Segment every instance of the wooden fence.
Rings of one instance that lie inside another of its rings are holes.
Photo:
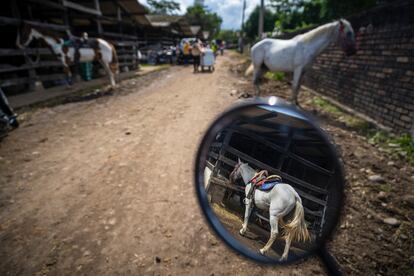
[[[330,191],[332,187],[332,182],[335,178],[335,170],[331,162],[313,157],[307,152],[311,152],[311,148],[321,149],[322,156],[325,151],[324,144],[318,136],[312,129],[306,130],[293,128],[285,129],[280,125],[268,122],[269,117],[258,116],[247,121],[242,121],[222,131],[219,136],[220,138],[210,146],[208,163],[212,172],[207,188],[209,190],[216,186],[238,193],[242,198],[244,194],[244,187],[229,184],[228,178],[239,158],[257,170],[266,170],[271,174],[276,174],[281,176],[284,182],[292,185],[301,197],[304,206],[306,219],[310,224],[310,229],[317,235],[321,235],[325,221]],[[250,130],[251,125],[274,133],[271,139],[261,133]],[[268,216],[255,212],[262,219],[268,221]]]
[[[137,1],[123,0],[83,0],[75,2],[63,0],[56,1],[46,0],[18,0],[16,1],[8,1],[4,13],[0,13],[0,31],[4,36],[4,40],[0,42],[0,87],[4,89],[8,96],[32,90],[38,86],[49,87],[66,83],[62,65],[47,46],[37,42],[31,43],[30,47],[23,49],[18,49],[15,44],[17,32],[23,23],[49,30],[63,37],[67,36],[68,31],[78,36],[83,32],[88,32],[90,37],[99,37],[105,39],[114,44],[119,58],[121,72],[135,70],[139,67],[138,50],[143,41],[139,41],[137,33],[141,27],[136,21],[136,16],[141,16],[140,12],[146,12]],[[95,70],[94,76],[100,76],[101,71]],[[95,68],[101,67],[97,62]]]

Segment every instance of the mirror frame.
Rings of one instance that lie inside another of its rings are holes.
[[[326,244],[332,237],[340,220],[340,216],[343,206],[346,181],[344,170],[343,162],[334,143],[332,138],[319,125],[315,117],[277,97],[272,96],[268,98],[254,98],[238,102],[228,108],[212,121],[206,131],[199,145],[196,155],[194,177],[195,190],[199,205],[206,221],[209,226],[218,237],[230,248],[250,260],[263,264],[284,265],[301,262],[318,253],[325,249]],[[338,206],[332,222],[321,241],[309,251],[299,258],[293,260],[281,261],[254,252],[246,247],[229,233],[227,229],[223,226],[211,207],[205,189],[204,177],[203,173],[206,163],[209,148],[217,133],[222,129],[230,125],[237,116],[238,111],[250,107],[258,105],[265,105],[287,109],[298,117],[306,119],[307,122],[319,132],[323,141],[327,144],[330,151],[336,162],[335,166],[338,170],[339,177],[342,181],[335,185],[340,185],[339,198]]]

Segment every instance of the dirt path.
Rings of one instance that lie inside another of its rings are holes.
[[[231,274],[262,275],[289,274],[294,275],[321,274],[322,270],[316,260],[311,260],[303,265],[277,268],[259,266],[231,252],[210,233],[201,216],[193,191],[193,158],[200,138],[209,122],[235,99],[229,93],[238,79],[227,71],[232,59],[226,56],[219,59],[216,73],[192,75],[190,67],[176,67],[143,79],[133,79],[122,82],[118,95],[96,99],[88,102],[72,103],[38,110],[32,113],[22,126],[0,143],[0,275],[67,274],[114,275],[142,274],[159,275],[227,275]]]

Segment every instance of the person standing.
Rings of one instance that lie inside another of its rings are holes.
[[[191,47],[188,41],[185,41],[183,45],[183,52],[184,64],[187,65],[188,63],[190,52],[190,47]]]
[[[217,57],[217,52],[218,48],[217,43],[213,41],[212,46],[211,48],[213,52],[215,57]]]
[[[220,47],[220,54],[222,57],[224,53],[225,43],[223,40],[220,44],[219,49]]]
[[[200,57],[203,51],[201,44],[201,43],[198,39],[193,45],[192,49],[191,53],[192,52],[194,68],[194,72],[198,72],[199,71],[200,61]]]

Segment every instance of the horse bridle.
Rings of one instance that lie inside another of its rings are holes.
[[[267,175],[269,173],[265,170],[262,170],[254,175],[245,185],[254,184],[256,184],[256,182],[255,180],[261,177],[265,174]],[[230,173],[229,177],[232,182],[233,180],[233,176],[236,171],[240,168],[243,163],[237,163],[232,172]]]
[[[242,164],[243,163],[237,163],[232,172],[230,173],[229,178],[232,183],[233,181],[233,176],[235,172],[239,169]]]
[[[36,54],[37,53],[35,62],[32,60],[26,52],[27,51],[23,51],[23,54],[27,59],[31,65],[35,65],[39,63],[40,59],[40,52],[37,48],[36,50]],[[28,46],[24,45],[27,44],[29,40],[27,38],[26,44],[25,42],[22,46],[20,39],[21,41],[20,30],[18,29],[17,28],[16,45],[17,47],[21,49],[24,49]]]

